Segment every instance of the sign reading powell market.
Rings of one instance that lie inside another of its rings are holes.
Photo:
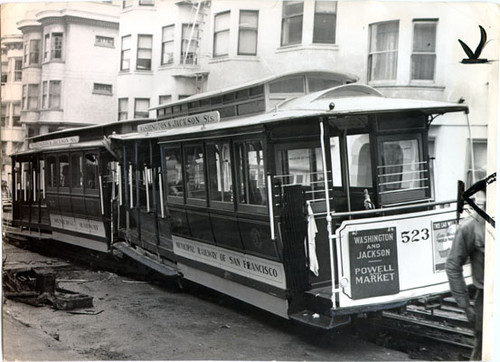
[[[379,229],[364,230],[348,233],[349,247],[350,251],[351,297],[357,299],[394,294],[399,293],[399,283],[397,249],[397,236],[395,228],[383,228]]]

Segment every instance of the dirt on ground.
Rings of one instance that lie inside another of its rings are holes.
[[[48,305],[36,307],[14,300],[4,298],[2,307],[3,337],[3,357],[5,361],[78,360],[351,360],[409,360],[406,354],[381,347],[361,340],[350,334],[348,328],[327,332],[307,328],[262,311],[246,304],[191,284],[181,290],[175,282],[137,280],[108,271],[92,270],[56,259],[44,256],[4,243],[3,254],[4,268],[30,267],[53,269],[56,273],[59,287],[93,297],[93,307],[71,311],[57,310]]]

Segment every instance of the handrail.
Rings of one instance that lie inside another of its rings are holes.
[[[399,164],[395,164],[381,165],[377,165],[377,168],[397,167],[400,166],[417,165],[427,164],[429,162],[425,161],[418,161],[420,162],[415,162]]]
[[[336,218],[349,216],[366,215],[382,213],[403,210],[418,208],[423,208],[433,206],[445,205],[448,204],[455,203],[458,201],[455,199],[451,200],[425,203],[401,206],[375,209],[355,211],[349,212],[332,212],[331,215],[332,218]],[[317,216],[328,215],[324,212],[315,214]]]

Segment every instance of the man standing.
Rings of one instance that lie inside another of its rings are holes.
[[[471,216],[467,218],[458,229],[453,242],[451,250],[446,263],[446,270],[452,294],[456,301],[459,307],[465,310],[469,322],[473,325],[475,332],[475,339],[474,348],[471,356],[471,360],[481,360],[482,344],[483,297],[484,265],[485,229],[485,220],[473,210]],[[471,304],[468,291],[463,274],[463,267],[467,262],[469,258],[471,263],[473,284],[476,289],[476,294],[474,308]],[[485,210],[485,193],[481,191],[476,194],[476,203],[481,209]]]

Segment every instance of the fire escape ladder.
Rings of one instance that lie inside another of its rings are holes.
[[[204,19],[207,13],[208,8],[210,5],[210,1],[202,0],[197,1],[191,1],[192,7],[193,21],[192,19],[190,32],[185,51],[183,55],[182,64],[197,64],[198,52],[199,45],[200,39],[200,33],[203,31],[202,26],[205,22]]]

